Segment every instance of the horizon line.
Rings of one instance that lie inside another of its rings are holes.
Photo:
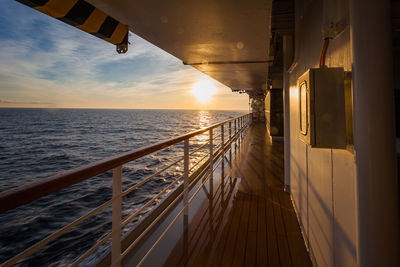
[[[101,107],[103,108],[97,107],[67,107],[0,107],[0,109],[54,109],[52,110],[61,109],[88,109],[97,110],[101,109],[114,110],[183,110],[202,111],[248,111],[248,109],[200,109],[180,108],[125,108]]]

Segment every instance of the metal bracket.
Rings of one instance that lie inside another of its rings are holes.
[[[126,53],[128,50],[128,44],[118,44],[117,43],[116,48],[117,53],[122,54]]]
[[[123,54],[127,52],[128,50],[128,45],[130,44],[128,40],[128,37],[129,33],[127,33],[124,39],[121,43],[116,45],[116,50],[118,54]]]

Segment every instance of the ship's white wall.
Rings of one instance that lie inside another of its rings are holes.
[[[299,139],[299,110],[297,79],[309,68],[318,67],[320,55],[323,43],[322,26],[325,13],[322,0],[306,1],[296,2],[296,33],[295,66],[289,74],[290,92],[290,189],[292,196],[306,240],[310,249],[314,263],[318,266],[357,266],[357,220],[356,216],[357,212],[355,182],[355,167],[354,154],[349,150],[311,148]],[[352,59],[350,39],[350,28],[346,27],[345,31],[330,43],[327,58],[327,66],[332,67],[343,67],[347,70],[351,70]],[[348,20],[348,7],[344,6],[344,1],[336,1],[343,11],[335,13],[336,18]]]
[[[400,266],[399,224],[399,206],[398,183],[399,179],[396,171],[395,126],[393,68],[393,42],[391,28],[392,20],[390,0],[351,0],[351,20],[353,55],[352,69],[354,89],[354,145],[356,153],[357,177],[357,195],[359,225],[358,229],[359,255],[360,265],[364,267],[375,266]]]

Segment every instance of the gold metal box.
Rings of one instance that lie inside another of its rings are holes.
[[[331,68],[323,67],[310,69],[298,79],[299,107],[299,136],[301,140],[313,147],[322,148],[346,148],[347,143],[346,132],[345,98],[344,81],[344,68]]]

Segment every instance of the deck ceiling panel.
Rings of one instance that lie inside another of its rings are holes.
[[[198,65],[193,66],[199,70],[233,89],[265,89],[268,70],[268,63],[222,64],[211,64],[215,62],[253,62],[268,61],[269,55],[270,18],[271,14],[272,0],[261,1],[257,0],[248,1],[238,0],[204,0],[200,1],[180,0],[149,0],[145,1],[131,0],[87,0],[92,4],[129,26],[131,31],[141,37],[189,64],[207,62],[210,64]]]
[[[267,75],[266,70],[268,70],[268,63],[259,64],[252,63],[251,64],[235,64],[213,65],[205,65],[195,66],[196,68],[217,80],[221,82],[225,85],[229,87],[233,90],[246,90],[261,89],[265,89],[266,79]],[[251,86],[254,84],[261,85],[255,88]]]

